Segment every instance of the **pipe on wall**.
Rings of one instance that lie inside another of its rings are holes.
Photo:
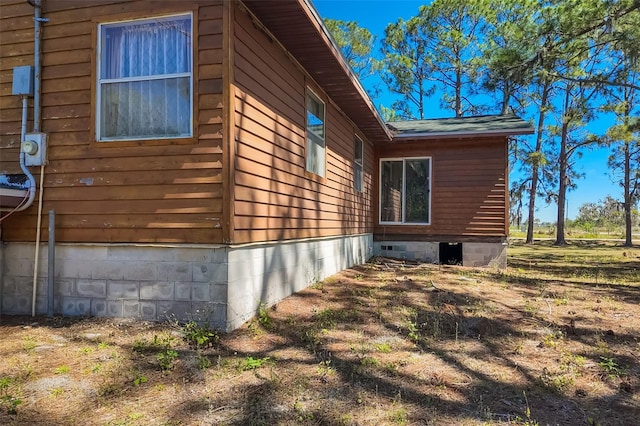
[[[28,192],[29,190],[29,197],[26,202],[17,207],[14,211],[21,211],[26,209],[31,206],[35,198],[36,188],[36,180],[26,166],[25,163],[26,154],[21,149],[19,159],[20,157],[20,166],[24,174],[27,176],[29,183]],[[22,99],[22,112],[21,135],[21,143],[25,141],[27,128],[28,112],[28,99],[25,95]]]
[[[37,278],[39,270],[39,258],[40,242],[42,218],[43,193],[44,173],[44,164],[40,168],[40,186],[36,233],[33,276],[32,287],[32,316],[35,316],[36,312],[37,283]]]
[[[26,176],[28,180],[28,188],[27,186],[28,195],[18,206],[10,209],[2,209],[2,211],[9,210],[8,214],[2,217],[2,220],[14,213],[25,210],[31,206],[35,198],[36,190],[37,190],[35,178],[26,166],[26,155],[20,148],[19,161],[21,170]],[[21,136],[20,141],[22,145],[26,138],[28,115],[28,97],[23,95],[22,100]]]
[[[26,153],[22,152],[20,154],[20,165],[23,172],[27,177],[29,184],[28,188],[29,196],[27,200],[14,210],[14,212],[21,211],[26,209],[31,206],[35,198],[36,190],[36,182],[34,176],[30,172],[25,164]]]
[[[54,313],[54,298],[55,276],[55,210],[49,210],[49,225],[48,230],[49,234],[48,243],[48,278],[47,309],[47,313],[48,317],[53,317]]]
[[[42,19],[42,11],[41,0],[29,1],[34,7],[34,115],[33,129],[35,133],[40,132],[41,124],[41,74],[42,70],[41,61],[41,50],[42,28],[42,23],[48,21],[48,19]]]
[[[34,8],[34,118],[33,127],[34,133],[40,132],[41,126],[41,73],[42,72],[41,57],[42,23],[49,20],[41,17],[42,13],[41,0],[27,0]],[[40,184],[39,201],[37,219],[35,248],[33,277],[32,300],[32,316],[36,315],[37,279],[39,268],[39,258],[40,240],[42,220],[43,189],[44,177],[44,164],[40,168]]]

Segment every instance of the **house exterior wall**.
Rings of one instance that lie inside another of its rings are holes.
[[[50,20],[42,28],[42,131],[48,134],[48,164],[45,168],[43,211],[56,210],[56,240],[62,242],[131,242],[222,243],[223,204],[222,81],[223,1],[183,1],[47,0],[43,2],[42,16]],[[116,142],[96,142],[94,133],[97,29],[99,23],[193,11],[193,99],[194,117],[193,138]],[[14,66],[33,65],[33,8],[25,1],[7,0],[0,7],[0,173],[19,173],[21,99],[11,95],[12,70]],[[36,233],[36,202],[28,210],[11,216],[2,223],[4,241],[34,241]],[[47,218],[42,223],[42,239],[47,240]],[[31,168],[39,182],[38,168]]]
[[[372,233],[371,202],[373,187],[373,147],[349,120],[267,31],[239,5],[235,10],[233,63],[234,61],[234,136],[235,140],[233,230],[233,243],[245,243]],[[305,171],[306,127],[306,89],[311,89],[326,105],[326,173],[324,178]],[[364,171],[363,192],[354,190],[353,166],[355,138],[357,134],[364,142]]]
[[[431,157],[431,225],[388,225],[379,223],[379,194],[375,194],[376,211],[374,237],[374,254],[437,263],[441,261],[439,243],[462,243],[461,265],[466,266],[494,266],[500,268],[506,267],[506,239],[508,235],[508,158],[506,137],[492,138],[398,141],[376,151],[376,163],[380,158]],[[378,166],[376,179],[380,179]]]
[[[379,220],[379,194],[375,194],[376,211],[374,237],[376,241],[403,240],[407,241],[476,242],[501,242],[508,234],[508,184],[507,147],[506,137],[498,138],[454,139],[419,141],[397,141],[376,151],[376,165],[380,158],[421,157],[431,157],[432,162],[431,187],[431,224],[418,226],[408,225],[380,225]],[[375,178],[379,179],[379,166]]]
[[[46,0],[42,15],[50,20],[43,29],[43,131],[49,135],[49,165],[45,168],[44,211],[56,210],[56,257],[48,260],[47,244],[41,245],[36,290],[36,313],[46,313],[48,261],[55,261],[55,312],[59,314],[204,321],[229,331],[253,316],[262,302],[269,305],[344,268],[366,261],[372,254],[373,146],[294,60],[252,20],[240,2],[206,1],[116,1]],[[96,30],[100,22],[191,11],[194,15],[194,139],[186,140],[97,143],[94,139]],[[12,66],[33,64],[33,9],[22,0],[1,5],[1,18],[17,33],[6,39],[1,33],[0,74],[2,115],[0,172],[19,173],[17,166],[20,132],[19,99],[10,95]],[[0,254],[0,309],[4,315],[31,313],[36,205],[3,221]],[[310,87],[326,105],[326,178],[305,173],[306,126],[305,93]],[[353,190],[353,167],[355,135],[364,141],[363,192]],[[46,242],[48,225],[45,213],[41,239]]]
[[[33,8],[26,3],[19,0],[9,0],[0,4],[0,172],[21,173],[19,163],[21,107],[22,101],[16,96],[12,95],[13,66],[33,65]],[[29,120],[32,120],[32,114],[30,110]],[[29,122],[29,129],[33,126]]]

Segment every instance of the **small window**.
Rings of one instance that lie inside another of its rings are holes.
[[[356,136],[354,146],[354,164],[353,168],[354,178],[354,189],[357,191],[362,192],[363,188],[363,141]]]
[[[96,137],[98,141],[192,137],[192,98],[192,16],[188,14],[99,25],[98,42],[98,63]]]
[[[325,177],[325,104],[316,96],[308,90],[306,103],[307,115],[307,141],[306,164],[306,170],[322,177]]]
[[[381,159],[380,164],[380,223],[403,224],[420,224],[425,225],[430,223],[430,200],[431,162],[430,158],[405,158],[403,159]]]

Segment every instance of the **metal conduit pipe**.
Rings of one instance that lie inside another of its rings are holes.
[[[39,269],[39,258],[40,242],[42,218],[43,191],[44,175],[44,164],[40,169],[40,186],[38,210],[37,221],[36,234],[33,275],[32,288],[32,316],[35,316],[36,312],[37,282],[37,278]]]
[[[20,166],[23,172],[27,176],[29,183],[28,190],[29,196],[28,200],[13,211],[21,211],[26,209],[31,206],[35,198],[36,188],[36,183],[35,179],[25,164],[25,160],[26,154],[21,150],[19,157],[20,161]],[[22,99],[22,112],[21,135],[20,141],[23,142],[26,136],[28,115],[28,99],[25,95]]]
[[[55,210],[49,210],[49,225],[48,229],[49,233],[48,248],[48,279],[47,302],[47,317],[53,317],[54,313],[54,298],[55,276]]]
[[[33,128],[34,132],[40,132],[41,122],[41,74],[42,70],[41,61],[41,56],[42,22],[48,22],[48,19],[43,19],[41,15],[42,11],[41,0],[29,1],[34,7],[34,119]]]
[[[29,183],[28,188],[29,196],[27,200],[21,205],[14,210],[17,211],[21,211],[26,209],[31,206],[35,198],[36,190],[36,181],[34,177],[27,168],[25,164],[25,158],[26,154],[22,151],[20,154],[20,165],[23,172],[27,177]]]
[[[36,190],[36,180],[32,174],[26,166],[26,154],[20,149],[19,159],[20,167],[22,171],[26,176],[28,180],[28,185],[27,189],[28,193],[28,197],[16,207],[15,208],[7,209],[3,208],[2,211],[7,210],[11,212],[7,216],[16,212],[25,210],[31,206],[35,198]],[[28,97],[23,95],[22,100],[21,136],[20,143],[24,142],[26,137],[28,116]]]
[[[27,0],[34,8],[34,122],[33,126],[34,132],[40,132],[41,120],[41,50],[42,22],[48,21],[48,19],[43,19],[41,15],[41,0]],[[44,173],[44,164],[40,168],[40,188],[36,232],[33,278],[32,307],[32,316],[35,316],[36,312],[37,282],[37,278],[39,267],[39,257],[40,241],[42,218],[43,191]]]

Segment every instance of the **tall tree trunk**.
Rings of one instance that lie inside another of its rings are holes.
[[[422,77],[422,73],[418,72],[416,76],[419,85],[418,90],[419,94],[418,99],[419,119],[422,120],[424,119],[424,99],[425,95],[424,90],[424,81]],[[420,61],[420,53],[418,49],[416,49],[415,54],[415,62],[417,65]]]
[[[568,166],[567,147],[568,129],[570,120],[569,115],[571,114],[570,107],[570,98],[571,88],[567,86],[564,103],[564,114],[562,123],[559,160],[559,179],[556,232],[556,239],[553,245],[566,245],[565,234],[565,207],[568,179],[567,175],[568,171]]]
[[[505,115],[509,113],[509,102],[511,95],[510,90],[510,86],[508,81],[505,81],[502,90],[502,102],[501,115]]]
[[[422,83],[421,81],[419,92],[419,116],[420,120],[424,120],[424,95],[422,87]]]
[[[534,229],[535,199],[537,194],[537,186],[538,182],[539,166],[537,162],[533,166],[532,173],[531,186],[529,194],[528,214],[527,227],[527,232],[525,244],[526,243],[531,245],[534,241],[533,237]]]
[[[625,240],[624,247],[633,247],[632,236],[632,217],[631,212],[632,208],[631,185],[631,156],[630,143],[625,141],[624,148],[624,204],[625,226]]]
[[[544,80],[540,108],[536,139],[535,156],[532,166],[531,177],[531,186],[529,192],[527,230],[526,243],[529,244],[533,243],[534,220],[535,212],[535,204],[537,193],[540,163],[542,155],[542,141],[544,125],[544,121],[551,87],[550,80],[546,77]]]
[[[553,245],[566,245],[565,234],[565,207],[566,199],[567,181],[566,158],[566,142],[562,142],[559,165],[560,167],[560,178],[557,203],[558,203],[557,213],[556,234],[556,239]]]
[[[624,195],[624,202],[625,232],[625,240],[624,247],[633,247],[632,236],[632,200],[631,177],[631,141],[625,139],[623,148],[624,160],[624,179],[623,183]],[[624,88],[624,95],[625,101],[624,122],[628,130],[629,122],[629,117],[631,113],[632,95],[630,89]]]
[[[455,111],[456,117],[462,117],[462,106],[461,95],[462,77],[460,68],[456,68],[456,76],[455,99]]]

